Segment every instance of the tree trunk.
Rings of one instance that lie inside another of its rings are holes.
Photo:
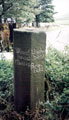
[[[35,17],[36,27],[39,27],[39,19],[38,15],[35,15]]]
[[[2,23],[2,19],[0,15],[0,25]]]

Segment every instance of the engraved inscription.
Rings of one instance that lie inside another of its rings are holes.
[[[43,65],[39,64],[35,64],[38,62],[33,63],[35,62],[30,63],[32,58],[34,61],[41,59],[41,60],[44,59],[45,55],[44,57],[44,50],[41,49],[41,48],[38,50],[34,49],[30,51],[29,49],[24,51],[20,48],[15,48],[16,58],[15,59],[15,63],[16,65],[23,66],[31,68],[31,69],[34,73],[38,73],[42,71],[44,71],[43,67],[44,69]],[[31,51],[31,55],[30,57],[30,53]]]

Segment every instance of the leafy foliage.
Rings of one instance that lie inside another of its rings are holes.
[[[47,109],[46,114],[48,118],[48,120],[52,120],[50,119],[54,120],[58,118],[60,115],[60,117],[62,120],[64,116],[65,119],[65,116],[66,118],[69,112],[69,64],[68,66],[69,62],[69,47],[67,46],[64,51],[63,53],[62,53],[55,49],[49,48],[48,51],[46,58],[46,80],[48,84],[48,91],[47,96],[48,94],[47,100],[45,104],[46,108]],[[48,113],[49,111],[49,115]]]
[[[3,18],[9,18],[7,17],[11,18],[14,17],[12,18],[17,18],[17,20],[22,20],[24,22],[28,22],[26,23],[34,21],[34,18],[37,23],[38,21],[37,19],[39,19],[39,21],[43,22],[52,22],[54,21],[53,17],[54,11],[54,6],[52,4],[52,0],[38,0],[37,2],[34,0],[0,0],[0,19]]]
[[[0,0],[0,18],[5,17],[3,18],[7,17],[5,18],[11,17],[9,18],[13,17],[18,19],[22,19],[23,17],[23,21],[27,21],[28,22],[34,18],[34,15],[32,11],[33,11],[34,1],[35,0]]]
[[[54,18],[53,15],[55,14],[54,9],[54,7],[52,3],[52,0],[39,0],[40,4],[39,7],[41,10],[40,14],[38,15],[39,21],[44,22],[54,22]]]
[[[13,86],[13,67],[12,62],[8,62],[4,60],[0,61],[0,97],[5,99],[6,100],[11,96],[13,95],[13,89],[14,91]]]
[[[68,66],[69,62],[69,47],[67,46],[63,52],[64,53],[62,53],[55,49],[51,48],[48,49],[48,52],[46,56],[46,81],[48,88],[46,92],[46,101],[43,105],[43,103],[41,103],[40,110],[39,109],[35,110],[38,111],[35,113],[40,113],[34,116],[35,117],[41,118],[40,117],[43,119],[44,116],[44,120],[46,119],[47,120],[58,120],[62,119],[61,120],[66,118],[68,119],[69,115],[68,117],[69,109],[69,64]],[[12,62],[8,62],[4,60],[3,60],[1,61],[0,62],[0,98],[1,96],[0,100],[1,102],[1,98],[2,98],[6,100],[12,96],[13,96],[13,67]],[[8,117],[8,114],[13,114],[14,113],[14,117],[15,116],[17,116],[14,112],[10,112],[11,113],[7,113],[7,115]],[[10,106],[9,104],[7,108],[8,110],[9,111]],[[26,118],[27,116],[29,120],[30,113],[29,116],[25,115]],[[0,104],[1,105],[2,105],[4,109],[5,107],[5,105]],[[10,115],[11,116],[13,115]],[[20,118],[20,115],[19,116]]]

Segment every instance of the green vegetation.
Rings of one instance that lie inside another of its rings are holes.
[[[54,6],[52,4],[52,0],[8,0],[10,1],[6,0],[1,0],[0,3],[0,20],[3,18],[12,18],[12,17],[18,20],[22,20],[20,21],[25,22],[27,23],[35,21],[36,22],[52,22],[54,21],[53,17],[54,11]]]
[[[8,0],[10,1],[6,0],[1,0],[0,3],[0,19],[3,18],[9,18],[7,17],[11,18],[12,18],[12,17],[17,19],[20,20],[22,19],[22,21],[27,21],[28,23],[31,19],[32,21],[34,16],[33,11],[34,2],[36,1],[33,0]]]
[[[52,1],[54,0],[40,0],[40,6],[38,7],[41,7],[41,12],[38,17],[39,17],[39,21],[42,22],[54,22],[54,18],[53,15],[55,14],[54,10],[54,6],[52,5]]]
[[[8,98],[12,96],[13,96],[13,89],[14,91],[13,86],[13,76],[14,78],[13,71],[13,66],[12,62],[4,61],[6,60],[1,60],[0,63],[0,98],[2,98],[6,100],[10,99]]]
[[[46,113],[45,113],[48,118],[48,120],[54,120],[58,118],[59,116],[63,119],[64,118],[68,115],[69,109],[69,47],[66,47],[63,53],[60,52],[55,49],[50,48],[49,47],[48,52],[46,56],[46,80],[48,87],[48,89],[46,95],[47,97],[46,102],[44,108],[46,105]]]
[[[46,56],[46,76],[45,74],[46,80],[46,86],[48,86],[44,89],[46,89],[46,102],[44,104],[42,103],[41,102],[39,114],[47,120],[56,120],[61,118],[62,119],[67,117],[68,120],[69,106],[69,64],[68,66],[69,62],[69,47],[66,47],[63,53],[60,52],[55,49],[51,48],[48,49],[48,52]],[[8,62],[4,60],[3,60],[1,61],[0,62],[0,109],[1,107],[5,108],[4,102],[3,104],[1,104],[1,100],[3,102],[5,101],[4,100],[8,102],[8,104],[10,99],[12,102],[14,88],[13,87],[13,66],[12,62]],[[7,106],[8,111],[9,111],[10,107],[10,105]],[[12,110],[10,113],[11,114],[12,114]],[[15,113],[14,116],[16,116]],[[8,115],[9,113],[7,113],[7,114]],[[5,112],[4,114],[6,114]],[[9,120],[9,118],[7,119]],[[18,118],[17,120],[19,120]]]

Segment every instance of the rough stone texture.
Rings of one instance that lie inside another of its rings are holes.
[[[17,111],[22,111],[26,110],[27,106],[29,106],[32,110],[36,105],[37,103],[39,106],[39,102],[44,101],[44,84],[45,68],[45,56],[46,40],[46,35],[45,33],[35,29],[36,30],[23,30],[25,31],[15,30],[14,33],[14,80],[15,84],[14,82],[15,94],[15,107]]]

